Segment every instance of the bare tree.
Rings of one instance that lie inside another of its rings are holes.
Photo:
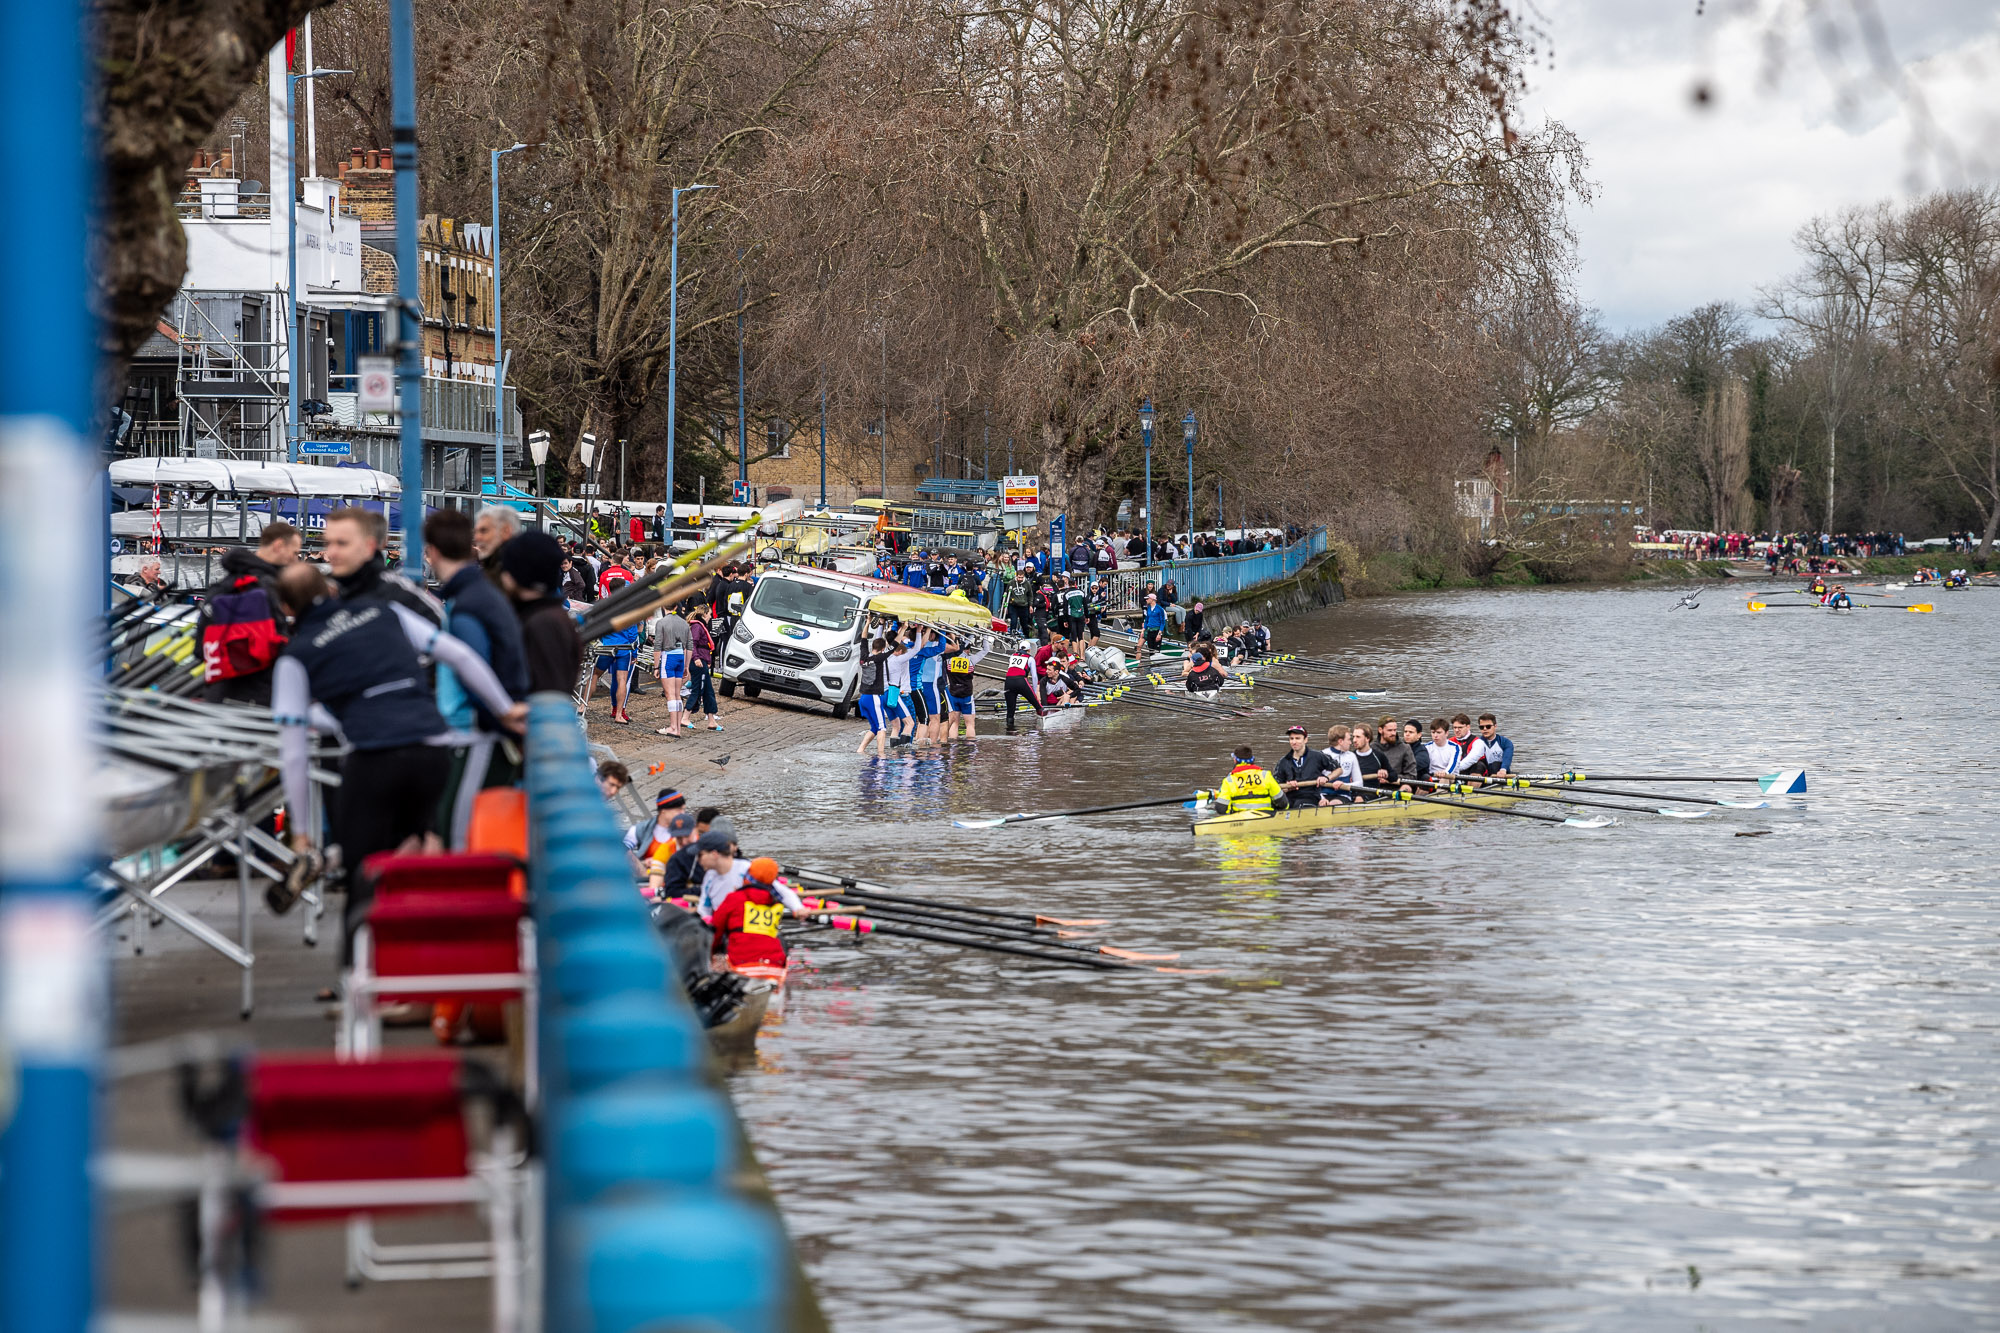
[[[1825,530],[1834,530],[1836,458],[1840,425],[1865,387],[1870,372],[1876,318],[1888,272],[1886,208],[1848,208],[1830,218],[1816,218],[1798,231],[1794,242],[1807,258],[1804,269],[1764,292],[1759,313],[1790,326],[1810,351],[1809,361],[1818,382],[1820,412],[1826,437]]]
[[[1896,356],[1904,426],[1969,502],[1982,522],[1981,557],[1990,555],[2000,520],[2000,189],[1989,188],[1937,194],[1912,205],[1893,228],[1888,246],[1893,269],[1888,289],[1888,326]]]

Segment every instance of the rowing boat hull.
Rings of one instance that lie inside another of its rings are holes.
[[[1218,815],[1195,821],[1190,828],[1194,835],[1243,835],[1274,836],[1349,827],[1369,827],[1398,824],[1414,819],[1462,816],[1475,813],[1461,808],[1419,801],[1379,801],[1357,805],[1309,807],[1268,813],[1244,812]],[[1519,797],[1495,793],[1451,798],[1482,808],[1504,808],[1518,803]]]

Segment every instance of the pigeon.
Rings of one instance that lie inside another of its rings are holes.
[[[715,764],[724,767],[730,762],[731,755],[724,755],[709,761]]]

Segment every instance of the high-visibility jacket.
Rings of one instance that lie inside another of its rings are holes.
[[[1274,801],[1283,797],[1283,790],[1270,773],[1254,762],[1238,763],[1216,792],[1216,796],[1231,812],[1248,811],[1268,811],[1274,808]]]

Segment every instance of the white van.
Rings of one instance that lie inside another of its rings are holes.
[[[835,718],[845,718],[853,708],[858,686],[860,639],[866,622],[865,607],[869,598],[883,592],[909,591],[884,580],[802,567],[780,566],[762,571],[728,641],[721,647],[715,673],[722,694],[733,697],[739,684],[746,696],[755,699],[766,689],[830,704]]]

